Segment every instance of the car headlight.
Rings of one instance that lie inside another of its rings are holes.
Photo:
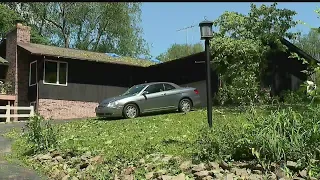
[[[107,107],[115,107],[119,104],[118,101],[112,101],[114,102],[109,102],[107,105]]]

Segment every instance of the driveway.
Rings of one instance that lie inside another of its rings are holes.
[[[6,124],[4,123],[0,123],[0,180],[40,180],[47,179],[47,178],[38,174],[38,173],[31,169],[24,167],[21,166],[15,163],[12,163],[5,160],[3,156],[11,152],[11,141],[2,135],[6,133],[13,129],[20,129],[25,126],[25,122],[13,122],[11,123]],[[52,124],[56,124],[65,123],[73,121],[76,121],[76,119],[74,120],[52,120]]]

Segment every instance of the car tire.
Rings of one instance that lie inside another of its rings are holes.
[[[123,116],[128,119],[132,119],[138,117],[139,113],[139,108],[136,106],[138,105],[132,104],[131,103],[126,105],[125,106],[123,109]]]
[[[185,113],[190,112],[192,108],[192,104],[191,100],[187,98],[184,98],[180,100],[178,108],[179,112],[183,112]]]

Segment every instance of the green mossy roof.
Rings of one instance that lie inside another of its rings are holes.
[[[52,46],[38,44],[28,43],[18,43],[19,46],[33,54],[44,55],[58,57],[74,59],[92,61],[98,62],[111,63],[129,65],[145,67],[156,64],[152,62],[147,60],[139,59],[128,57],[112,57],[106,54],[82,50],[73,49],[69,48],[64,48]]]

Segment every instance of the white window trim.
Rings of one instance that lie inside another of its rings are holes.
[[[32,86],[36,85],[37,83],[37,78],[38,80],[37,75],[38,77],[37,70],[37,60],[33,61],[29,64],[29,87]],[[35,71],[36,75],[36,82],[33,84],[31,84],[31,67],[34,62],[36,65],[36,73]]]
[[[43,84],[50,85],[65,86],[67,86],[68,82],[68,63],[63,61],[47,60],[46,58],[44,61],[43,82]],[[56,62],[57,64],[57,82],[55,83],[51,83],[45,82],[45,62],[48,62],[46,61],[51,62]],[[59,81],[59,73],[60,63],[65,63],[66,65],[66,84],[60,84]]]

